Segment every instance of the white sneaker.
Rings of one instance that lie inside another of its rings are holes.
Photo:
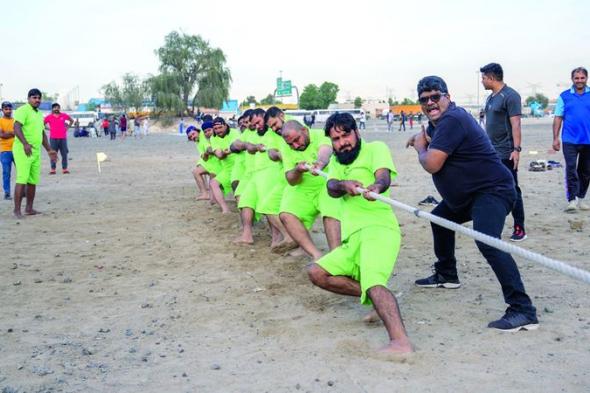
[[[590,205],[587,204],[582,198],[578,198],[577,201],[577,208],[581,210],[590,210]]]
[[[577,204],[575,199],[570,201],[569,202],[565,210],[565,212],[575,212],[577,209]]]

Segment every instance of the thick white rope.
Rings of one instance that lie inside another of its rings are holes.
[[[508,243],[480,232],[474,230],[411,206],[373,192],[369,192],[370,197],[413,214],[418,217],[426,219],[438,225],[472,238],[480,242],[505,252],[510,253],[540,264],[544,266],[566,275],[584,282],[590,284],[590,272],[579,268],[574,267],[564,262],[559,261]],[[308,164],[307,168],[328,179],[328,174],[320,170],[314,170]],[[368,191],[367,190],[359,187],[357,190],[360,194]]]

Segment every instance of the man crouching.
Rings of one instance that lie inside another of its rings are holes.
[[[334,153],[330,163],[329,179],[327,185],[329,195],[334,198],[341,198],[341,217],[342,245],[308,266],[308,274],[313,284],[332,292],[344,295],[360,297],[361,304],[372,305],[386,327],[391,342],[381,350],[385,352],[408,353],[413,351],[402,320],[395,296],[387,288],[387,283],[391,275],[401,245],[401,236],[398,223],[390,206],[374,200],[367,191],[362,196],[357,187],[362,187],[379,194],[388,195],[391,177],[397,175],[388,147],[382,142],[366,142],[361,139],[354,118],[348,113],[336,113],[329,118],[325,127],[325,133],[331,140]]]

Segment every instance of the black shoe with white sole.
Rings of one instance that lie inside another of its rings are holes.
[[[538,319],[535,316],[531,317],[524,314],[512,312],[507,312],[501,319],[488,323],[488,327],[501,331],[506,332],[516,332],[522,330],[528,331],[537,329],[539,325]]]
[[[440,288],[455,289],[460,287],[461,285],[458,279],[449,279],[445,277],[439,273],[435,272],[432,276],[425,278],[416,280],[415,283],[416,286],[427,288]]]

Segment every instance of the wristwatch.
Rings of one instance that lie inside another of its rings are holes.
[[[513,150],[517,152],[521,152],[522,150],[521,146],[514,146]]]

